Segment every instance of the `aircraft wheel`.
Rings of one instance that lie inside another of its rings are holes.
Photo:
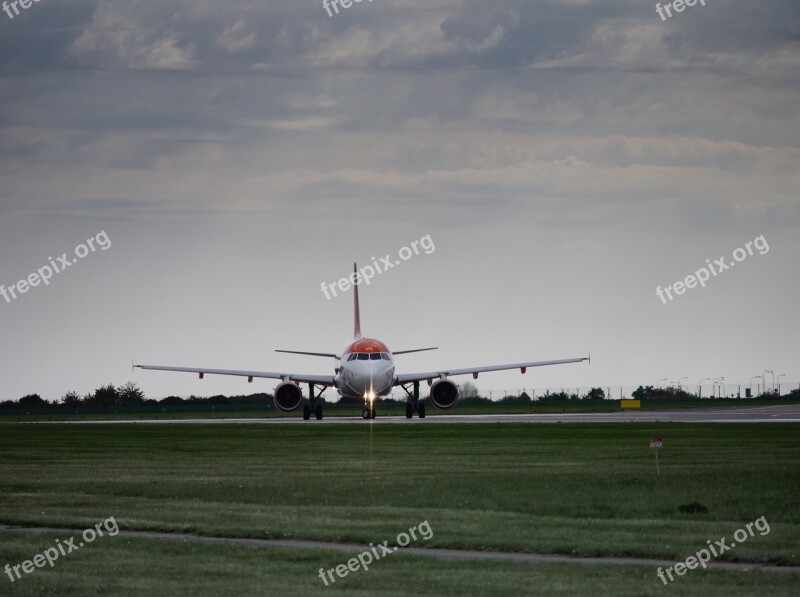
[[[315,408],[315,416],[317,420],[321,420],[323,417],[323,413],[322,404],[318,403]]]
[[[418,414],[419,418],[425,418],[425,408],[424,404],[420,403],[418,407]]]
[[[413,417],[413,407],[410,403],[406,403],[405,414],[407,419],[408,418],[409,419]]]
[[[310,407],[307,403],[303,408],[303,419],[305,420],[309,420],[310,418],[311,412]]]
[[[371,419],[375,419],[376,417],[376,411],[374,407],[373,407],[371,411]]]
[[[370,418],[370,412],[368,408],[366,407],[365,407],[362,412],[362,418],[365,419],[365,420]]]

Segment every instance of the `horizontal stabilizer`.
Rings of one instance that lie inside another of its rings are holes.
[[[405,354],[419,352],[434,350],[438,349],[438,347],[432,347],[428,348],[424,348],[407,350],[397,351],[393,351],[392,354],[395,355]]]

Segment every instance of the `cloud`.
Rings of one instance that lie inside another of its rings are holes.
[[[227,53],[234,54],[253,48],[256,44],[257,36],[256,32],[251,30],[243,20],[239,20],[233,25],[227,28],[218,38],[215,45]]]
[[[69,49],[70,56],[83,64],[90,64],[100,67],[160,70],[183,70],[192,67],[194,56],[194,47],[189,43],[182,43],[174,33],[165,30],[161,27],[153,28],[147,27],[136,21],[132,14],[113,4],[99,6],[93,16],[92,22],[75,41]]]

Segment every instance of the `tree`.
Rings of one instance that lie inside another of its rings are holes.
[[[38,394],[29,394],[19,399],[19,406],[32,407],[37,408],[47,406],[47,402],[42,399]]]
[[[85,401],[86,405],[93,406],[109,407],[117,404],[119,396],[117,391],[113,384],[108,384],[108,385],[97,388],[93,395],[89,395]]]
[[[545,395],[540,397],[540,401],[565,401],[569,400],[569,396],[566,392],[562,391],[557,393],[550,393],[549,390],[545,394]]]
[[[460,389],[461,393],[461,397],[465,399],[474,398],[478,397],[478,390],[476,386],[470,382],[466,382],[462,384]]]
[[[586,397],[587,400],[605,400],[605,391],[601,388],[592,388],[589,392]]]
[[[66,406],[71,407],[76,407],[82,405],[82,399],[78,393],[74,391],[69,391],[61,398],[61,402]]]
[[[125,405],[134,404],[141,404],[144,400],[145,396],[143,391],[133,382],[129,382],[117,390],[119,404]]]
[[[179,405],[184,403],[183,399],[177,396],[169,396],[164,398],[159,401],[159,404],[166,405]]]
[[[639,400],[665,400],[690,399],[694,397],[681,388],[670,387],[668,388],[655,388],[651,386],[644,387],[640,386],[632,394],[632,398]]]

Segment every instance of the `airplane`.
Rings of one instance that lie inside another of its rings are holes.
[[[276,350],[276,352],[331,358],[335,360],[334,375],[311,375],[286,372],[271,372],[148,365],[133,365],[139,369],[195,373],[202,379],[207,374],[246,377],[251,384],[254,378],[280,379],[280,383],[274,388],[273,397],[275,407],[285,413],[296,411],[303,403],[303,419],[310,420],[312,413],[318,421],[323,418],[321,395],[330,387],[334,387],[341,397],[363,399],[362,419],[376,418],[375,400],[390,393],[398,385],[405,391],[407,398],[405,410],[406,418],[412,418],[415,412],[419,418],[426,418],[425,404],[420,398],[420,382],[427,381],[430,402],[439,409],[451,409],[460,399],[460,388],[449,377],[471,374],[475,380],[483,372],[519,369],[523,375],[528,368],[591,361],[589,357],[485,366],[414,373],[396,373],[394,356],[433,350],[439,347],[392,351],[378,339],[362,337],[358,289],[360,278],[354,263],[353,285],[354,293],[354,337],[339,354],[288,350]],[[308,400],[304,405],[301,385],[308,384]]]

